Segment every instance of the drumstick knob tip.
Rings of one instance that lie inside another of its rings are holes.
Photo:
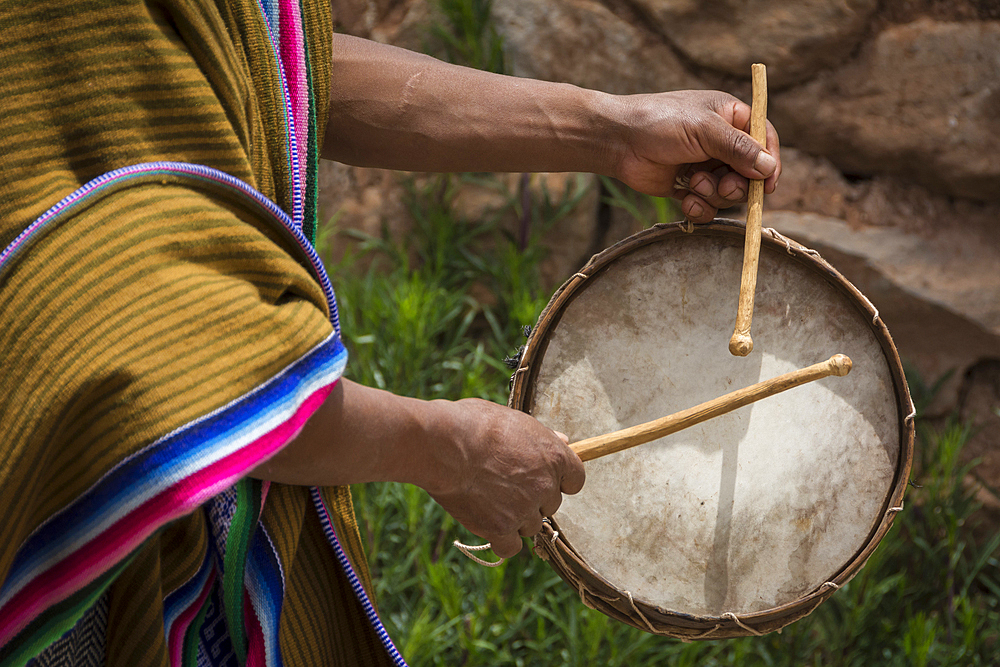
[[[838,376],[845,376],[852,370],[852,362],[850,358],[843,354],[836,354],[830,358],[829,362],[833,375]]]
[[[729,350],[733,356],[745,357],[753,350],[753,342],[750,335],[738,333],[734,333],[729,343]]]

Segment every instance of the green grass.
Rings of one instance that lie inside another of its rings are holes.
[[[431,54],[453,63],[497,73],[504,73],[505,69],[502,41],[490,19],[491,0],[435,0],[434,5],[437,10],[438,21],[428,26],[425,50]]]
[[[1000,665],[1000,534],[977,543],[972,530],[980,510],[966,481],[975,463],[962,464],[961,451],[970,434],[968,426],[957,421],[935,426],[918,421],[917,462],[903,512],[860,574],[811,615],[778,632],[762,637],[687,644],[641,632],[584,607],[576,593],[527,548],[500,568],[484,568],[463,557],[450,543],[471,536],[418,488],[391,484],[360,485],[354,488],[359,522],[367,544],[377,598],[387,628],[411,666],[667,665],[672,667],[933,666]],[[459,219],[453,205],[458,187],[471,178],[490,186],[489,177],[443,176],[409,189],[410,213],[416,225],[403,246],[387,237],[354,237],[358,245],[330,270],[337,290],[345,341],[350,350],[349,378],[421,399],[475,396],[506,403],[509,371],[501,361],[523,342],[521,326],[533,324],[554,286],[541,286],[538,267],[546,253],[541,236],[586,193],[532,199],[511,192],[504,209],[477,221]],[[433,54],[456,63],[499,72],[504,68],[500,38],[489,22],[489,0],[434,0],[440,22],[427,28]],[[677,220],[677,206],[668,200],[640,196],[606,179],[602,180],[603,202],[647,224]],[[910,384],[918,408],[929,404],[943,380],[928,385],[911,373]],[[504,232],[499,222],[504,215],[521,221],[518,232]],[[320,242],[329,243],[334,225],[328,225]],[[362,272],[360,257],[375,258]]]
[[[963,464],[960,452],[970,434],[967,425],[954,421],[935,427],[919,422],[915,482],[891,532],[858,576],[809,617],[766,637],[685,644],[643,633],[584,607],[573,590],[526,547],[520,555],[496,570],[475,565],[451,547],[451,540],[471,537],[419,489],[402,485],[374,484],[355,487],[359,522],[366,540],[379,603],[386,626],[411,665],[635,665],[708,666],[897,665],[901,666],[990,665],[1000,664],[1000,536],[979,544],[971,537],[979,506],[965,480],[974,464]],[[504,209],[479,221],[461,220],[453,210],[454,195],[465,177],[442,177],[410,190],[410,210],[416,224],[404,247],[388,238],[355,237],[360,244],[331,270],[337,290],[345,339],[350,350],[349,377],[358,381],[423,398],[475,396],[506,402],[509,372],[501,360],[523,342],[521,326],[533,323],[550,292],[539,284],[538,264],[546,254],[538,239],[564,210],[547,197],[531,202],[526,213],[521,198],[512,193]],[[502,215],[531,220],[527,242],[499,228]],[[928,402],[936,389],[913,377],[914,395]],[[356,259],[363,255],[376,259],[366,271],[358,271]]]

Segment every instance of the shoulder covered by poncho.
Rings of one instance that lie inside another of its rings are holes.
[[[365,589],[370,587],[348,489],[291,487],[252,479],[247,473],[293,438],[342,376],[348,355],[340,339],[333,292],[314,249],[317,147],[324,128],[328,95],[331,29],[328,5],[277,1],[66,2],[44,0],[0,8],[0,118],[0,404],[0,613],[0,664],[256,664],[376,665],[402,662],[381,628]]]

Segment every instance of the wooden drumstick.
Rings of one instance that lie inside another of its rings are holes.
[[[845,376],[850,372],[852,365],[850,358],[842,354],[836,354],[826,361],[770,379],[730,393],[668,416],[621,430],[572,443],[570,447],[584,462],[652,441],[797,386],[832,375]]]
[[[737,316],[734,332],[729,343],[729,351],[736,356],[746,356],[753,350],[753,342],[750,333],[756,283],[759,254],[764,190],[764,181],[752,179],[749,185],[745,247]],[[766,67],[762,64],[753,64],[752,69],[752,103],[750,127],[750,136],[761,145],[766,146],[767,89],[766,76]]]

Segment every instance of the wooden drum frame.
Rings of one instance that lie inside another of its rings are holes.
[[[513,380],[509,406],[528,413],[576,441],[645,422],[761,380],[844,353],[855,361],[851,376],[825,378],[653,442],[587,463],[588,481],[580,495],[568,497],[535,538],[535,550],[578,592],[585,605],[642,630],[685,640],[727,638],[773,632],[811,613],[862,568],[900,511],[912,460],[914,412],[898,354],[875,306],[817,253],[766,228],[762,234],[752,354],[741,359],[726,351],[737,299],[745,230],[743,223],[719,218],[710,223],[658,225],[630,237],[595,256],[556,292],[531,333]]]

